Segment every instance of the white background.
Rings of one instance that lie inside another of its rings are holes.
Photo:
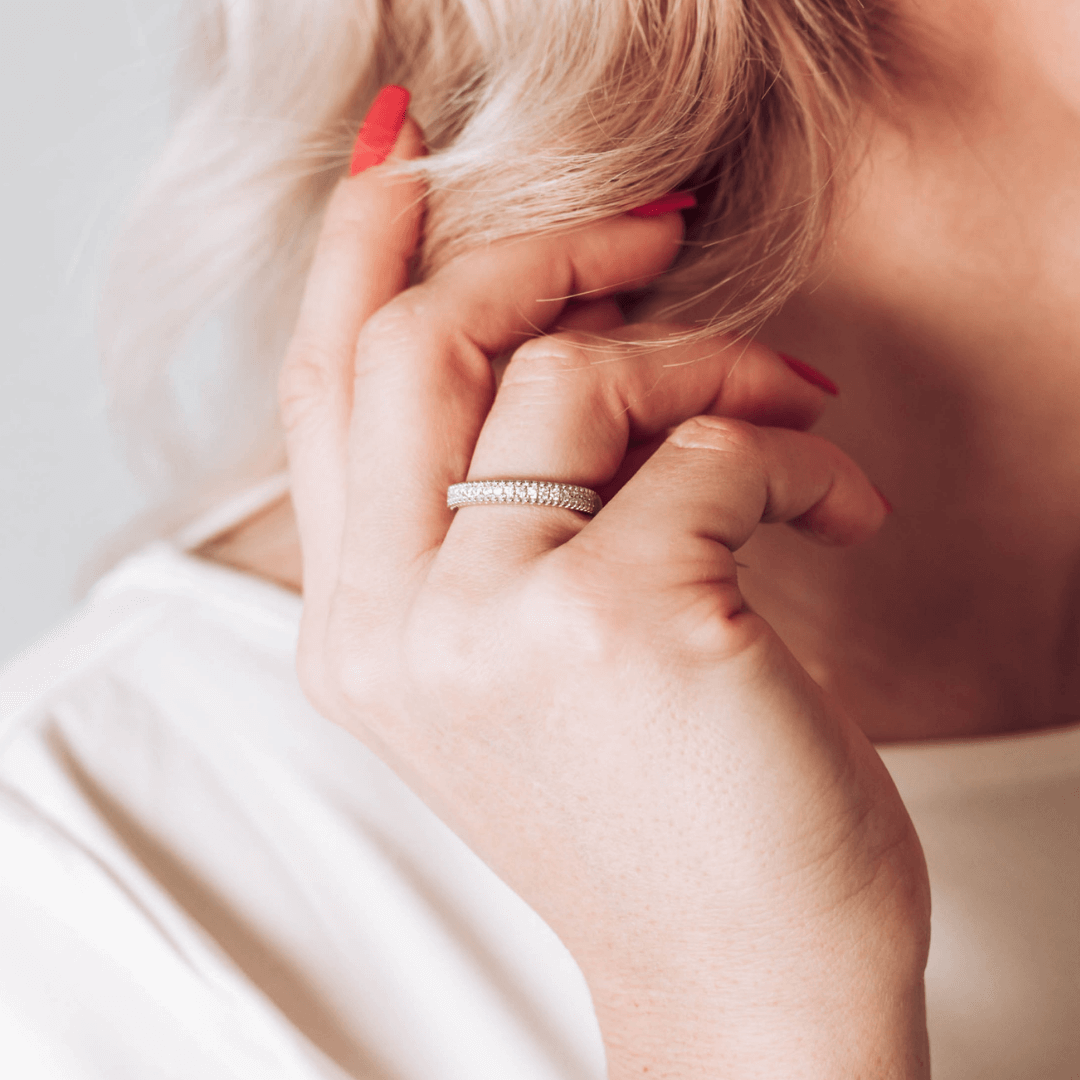
[[[142,494],[121,461],[105,423],[94,336],[94,304],[108,245],[138,178],[163,139],[167,114],[167,91],[173,63],[176,0],[3,0],[0,7],[0,130],[3,149],[0,197],[0,305],[3,353],[0,363],[0,662],[52,626],[71,605],[78,571],[104,540],[142,505]]]

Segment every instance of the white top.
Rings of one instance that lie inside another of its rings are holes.
[[[105,578],[74,618],[0,675],[0,1069],[17,1080],[308,1080],[349,1077],[419,1080],[598,1080],[604,1075],[602,1047],[583,978],[556,936],[363,746],[311,710],[296,684],[293,664],[300,600],[282,589],[203,561],[162,542],[129,559]],[[935,1080],[1075,1080],[1080,1074],[1080,727],[1053,733],[885,749],[883,755],[914,817],[929,859],[935,912],[928,990]]]

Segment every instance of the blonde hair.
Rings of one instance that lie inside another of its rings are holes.
[[[421,274],[470,247],[526,232],[558,230],[624,211],[675,189],[694,188],[701,205],[690,215],[686,251],[658,288],[686,304],[715,293],[714,328],[751,331],[801,283],[826,232],[855,111],[881,79],[877,40],[883,14],[867,0],[189,0],[185,79],[174,134],[148,183],[118,252],[105,311],[105,371],[114,407],[145,469],[213,491],[280,466],[283,455],[273,389],[325,199],[343,171],[358,124],[381,84],[407,85],[432,154],[409,167],[426,178],[430,195]],[[200,330],[217,334],[225,368],[187,381],[203,427],[184,413],[184,364],[199,366]]]

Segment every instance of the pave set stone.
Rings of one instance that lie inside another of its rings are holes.
[[[569,509],[592,515],[598,511],[602,505],[599,495],[590,488],[539,480],[491,480],[466,482],[453,485],[448,489],[447,505],[451,510],[470,505],[509,503],[556,507]]]

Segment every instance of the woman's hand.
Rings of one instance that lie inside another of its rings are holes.
[[[928,930],[926,873],[915,833],[886,771],[858,727],[835,711],[769,627],[743,604],[733,553],[762,521],[788,521],[830,543],[850,543],[874,534],[885,510],[862,472],[833,445],[804,432],[822,408],[822,394],[757,344],[724,340],[635,350],[624,339],[671,335],[665,326],[623,328],[607,296],[649,282],[672,262],[682,235],[680,216],[614,218],[564,235],[527,238],[472,252],[412,289],[406,271],[419,234],[424,191],[380,166],[341,183],[332,199],[281,386],[303,555],[305,600],[299,659],[302,684],[317,706],[379,753],[560,935],[582,967],[594,996],[613,1077],[911,1077],[928,1075],[921,989]],[[613,498],[593,520],[568,510],[507,504],[446,510],[446,487],[463,479],[542,478],[605,490]],[[407,121],[394,155],[420,154],[419,131]],[[490,357],[516,349],[497,394]],[[565,297],[587,295],[591,302],[568,316]]]

